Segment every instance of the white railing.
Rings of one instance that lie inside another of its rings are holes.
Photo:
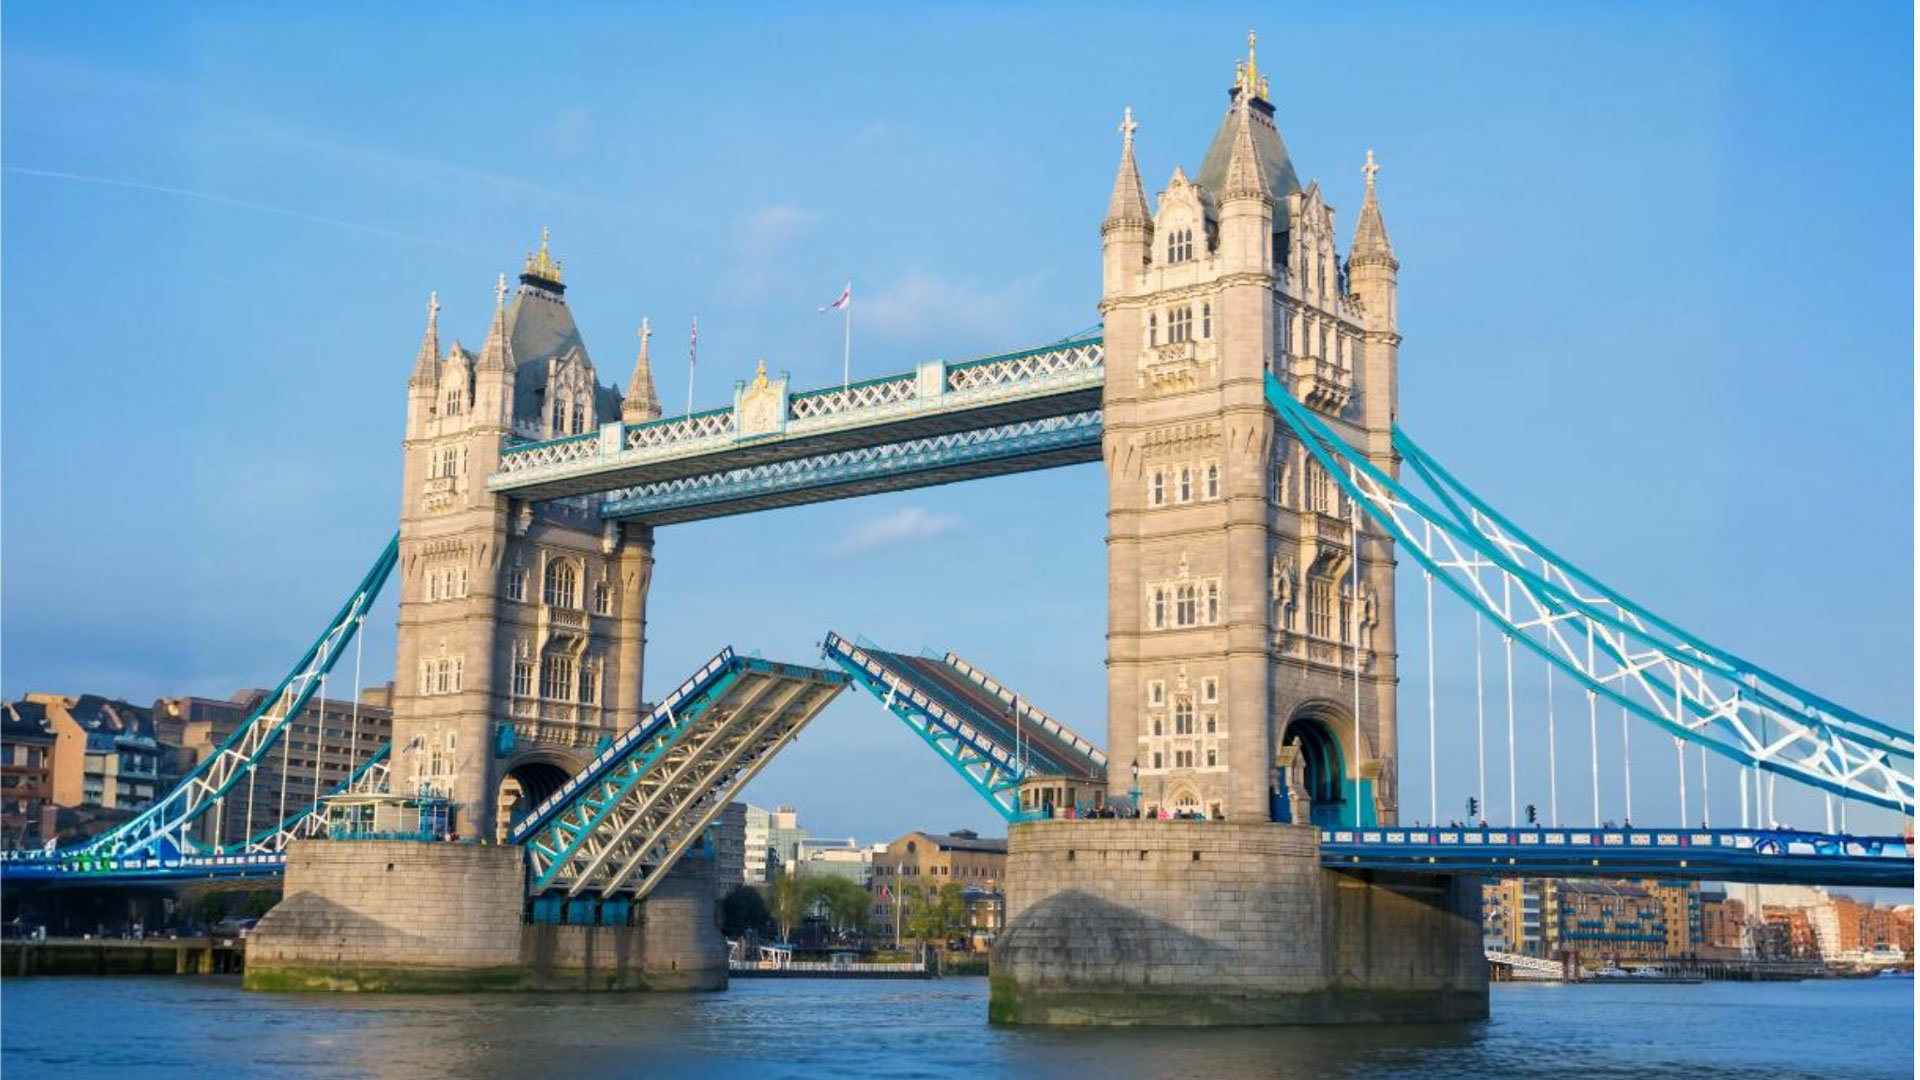
[[[932,361],[917,370],[837,388],[802,392],[785,397],[776,429],[760,433],[805,436],[932,412],[981,408],[1005,399],[1065,392],[1099,386],[1104,376],[1103,344],[1097,339],[1086,339],[953,365]],[[500,490],[553,477],[585,475],[602,468],[627,467],[722,449],[741,436],[736,409],[728,408],[630,426],[609,425],[606,435],[594,434],[507,448],[489,486]]]

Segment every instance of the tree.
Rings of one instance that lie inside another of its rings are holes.
[[[773,879],[770,912],[779,929],[783,940],[791,940],[792,928],[804,921],[807,909],[807,902],[800,878],[783,873]]]
[[[254,918],[264,917],[280,900],[280,894],[272,892],[249,892],[244,902],[243,909],[247,917]]]
[[[966,908],[962,888],[958,883],[948,882],[934,890],[920,885],[909,886],[907,892],[908,909],[905,924],[909,934],[922,941],[944,942],[967,928]]]
[[[872,900],[870,894],[850,879],[831,874],[821,874],[802,878],[805,911],[822,914],[831,928],[839,933],[862,933],[868,926]]]
[[[769,934],[773,927],[773,920],[765,899],[757,889],[744,883],[737,886],[723,898],[721,906],[722,932],[726,937],[738,937],[750,930],[762,934]]]

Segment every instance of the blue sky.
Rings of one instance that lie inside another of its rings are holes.
[[[546,225],[602,378],[626,382],[641,316],[653,318],[657,376],[670,409],[685,400],[684,327],[701,317],[697,406],[720,405],[761,356],[804,386],[838,379],[841,326],[814,310],[854,280],[856,375],[1043,342],[1097,322],[1099,225],[1117,158],[1120,108],[1134,107],[1148,188],[1199,164],[1252,21],[1295,165],[1324,185],[1349,236],[1368,147],[1381,159],[1381,203],[1401,261],[1402,423],[1456,472],[1569,556],[1688,627],[1870,714],[1910,726],[1913,701],[1913,23],[1897,4],[1373,4],[1358,12],[1209,6],[1171,20],[1164,5],[732,8],[734,23],[688,10],[470,3],[454,6],[10,5],[0,50],[0,267],[6,286],[0,341],[0,511],[5,517],[0,692],[227,693],[279,677],[371,558],[395,521],[404,387],[431,289],[441,293],[443,334],[480,342],[497,271],[513,271]],[[1103,736],[1104,520],[1099,466],[664,529],[651,609],[648,687],[669,687],[723,643],[804,661],[829,627],[901,649],[954,648],[1089,734]],[[755,803],[794,802],[821,832],[878,839],[915,827],[999,829],[981,803],[869,699],[839,701],[749,789]],[[1441,621],[1442,816],[1459,816],[1473,776],[1471,643]],[[1416,654],[1402,666],[1406,814],[1425,817],[1424,669]],[[1636,818],[1675,818],[1672,745],[1636,732]],[[1562,816],[1587,806],[1585,755],[1562,760]],[[1619,817],[1617,718],[1602,749],[1606,817]],[[368,641],[369,676],[391,671],[391,620]],[[1731,770],[1713,775],[1716,820],[1738,817]],[[1544,776],[1523,774],[1520,801],[1547,804]],[[1559,715],[1583,739],[1584,704],[1568,695]],[[1818,801],[1801,801],[1788,820],[1818,825]],[[1416,643],[1411,578],[1402,637]]]

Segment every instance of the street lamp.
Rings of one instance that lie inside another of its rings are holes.
[[[1131,781],[1132,785],[1129,791],[1132,802],[1132,807],[1136,817],[1140,817],[1140,810],[1139,801],[1140,797],[1139,778],[1140,768],[1137,758],[1131,762]]]

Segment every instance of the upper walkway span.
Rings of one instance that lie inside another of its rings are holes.
[[[962,362],[927,361],[911,371],[824,389],[789,393],[786,376],[758,378],[737,388],[734,406],[631,425],[613,421],[594,433],[509,447],[487,485],[491,491],[532,500],[599,494],[601,516],[665,524],[1099,460],[1104,354],[1100,337],[1093,336]]]

